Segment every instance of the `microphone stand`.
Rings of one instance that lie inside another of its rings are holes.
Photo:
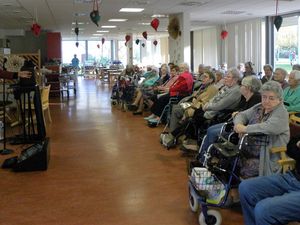
[[[3,79],[3,148],[4,149],[0,150],[0,155],[5,155],[13,153],[13,150],[9,149],[6,148],[6,98],[5,100],[6,95],[5,92],[6,94],[5,83],[5,79]]]

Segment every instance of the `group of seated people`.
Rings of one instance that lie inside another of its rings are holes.
[[[199,64],[199,73],[196,77],[190,73],[188,65],[183,63],[178,66],[171,65],[169,74],[169,68],[166,64],[161,67],[161,77],[157,71],[150,70],[151,75],[146,75],[144,81],[140,82],[136,89],[136,97],[128,107],[136,115],[142,115],[145,105],[150,109],[151,115],[143,119],[154,123],[162,120],[162,114],[166,105],[170,104],[170,99],[176,99],[169,111],[169,117],[168,124],[169,132],[165,134],[165,141],[176,145],[179,135],[194,138],[196,144],[194,148],[189,149],[184,147],[185,140],[182,144],[183,150],[199,150],[201,144],[200,155],[207,150],[209,146],[218,140],[221,129],[226,121],[233,121],[232,130],[240,137],[246,133],[250,134],[261,133],[268,136],[268,144],[263,147],[249,147],[246,151],[246,156],[240,160],[239,173],[243,180],[239,186],[240,201],[243,211],[245,224],[285,224],[291,221],[300,221],[300,170],[299,164],[300,156],[300,136],[290,138],[289,113],[300,112],[300,66],[295,64],[289,75],[283,68],[276,68],[274,72],[271,65],[264,65],[264,77],[259,77],[253,71],[253,66],[251,62],[246,62],[242,70],[241,65],[236,68],[231,68],[226,71],[222,70],[216,71]],[[296,160],[296,169],[285,174],[281,173],[282,169],[278,162],[281,153],[270,153],[270,148],[279,146],[287,146],[287,154]],[[199,139],[199,130],[201,131],[205,138]]]

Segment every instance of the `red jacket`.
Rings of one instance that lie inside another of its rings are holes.
[[[178,78],[175,82],[170,88],[169,93],[171,97],[178,96],[186,96],[192,93],[193,83],[193,75],[188,72],[182,72],[184,73],[180,74]]]
[[[5,71],[1,69],[0,70],[0,78],[11,79],[17,78],[17,73],[16,73]]]

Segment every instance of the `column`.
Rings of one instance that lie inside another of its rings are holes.
[[[130,35],[131,38],[130,39],[127,43],[127,65],[133,65],[133,36],[131,33],[126,35]]]

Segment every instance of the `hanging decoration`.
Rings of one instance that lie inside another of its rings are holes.
[[[145,30],[142,34],[142,35],[147,41],[147,32]]]
[[[33,23],[31,27],[31,30],[35,36],[39,36],[41,31],[41,27],[38,23],[37,13],[37,9],[35,7],[35,21],[34,19]]]
[[[278,0],[276,0],[276,15],[274,20],[274,24],[278,32],[282,24],[283,20],[284,19],[280,16],[278,16]]]
[[[101,40],[102,46],[105,42],[105,38],[102,38]]]
[[[179,21],[177,17],[174,17],[169,23],[168,28],[168,32],[170,36],[174,39],[177,39],[178,36],[181,36],[180,26]]]
[[[76,25],[74,31],[77,36],[79,35],[79,29],[77,19],[76,21]]]
[[[100,47],[100,45],[98,43],[97,46],[98,50]]]
[[[78,40],[75,44],[78,49],[79,44]]]
[[[137,44],[135,45],[138,45],[140,41],[139,39],[136,39],[135,43]]]
[[[227,38],[228,34],[229,33],[225,30],[222,30],[221,35],[221,39],[224,40]]]
[[[39,36],[41,31],[41,26],[37,23],[33,23],[31,27],[31,30],[35,36]]]
[[[98,26],[97,27],[99,26],[98,23],[99,22],[101,17],[100,17],[98,4],[98,0],[94,0],[93,5],[93,10],[90,14],[90,17],[93,23],[94,23]]]
[[[153,42],[154,46],[157,46],[158,42],[159,41],[155,40]]]
[[[145,47],[145,43],[142,43],[142,47]]]
[[[126,44],[130,41],[131,37],[130,35],[126,35],[125,38],[125,42],[126,40],[125,45],[126,46],[128,45]]]
[[[156,32],[159,25],[160,22],[159,19],[155,18],[151,21],[151,25],[155,30]]]

